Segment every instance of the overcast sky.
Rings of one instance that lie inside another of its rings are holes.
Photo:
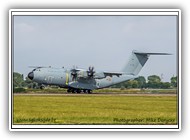
[[[14,71],[21,73],[26,77],[28,72],[33,70],[27,67],[32,66],[40,66],[65,67],[72,68],[74,64],[81,68],[88,68],[90,65],[95,67],[95,69],[109,71],[120,71],[126,64],[133,49],[145,52],[162,52],[171,53],[174,55],[164,56],[151,56],[139,74],[146,77],[155,74],[163,77],[163,81],[170,81],[171,76],[176,75],[177,40],[177,31],[176,16],[14,16]]]

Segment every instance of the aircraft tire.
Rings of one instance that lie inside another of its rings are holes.
[[[68,89],[67,92],[70,93],[71,91],[71,89]]]
[[[76,93],[76,92],[73,88],[71,91],[72,93]]]
[[[87,90],[88,94],[91,94],[92,92],[92,90]]]
[[[79,89],[78,88],[76,92],[78,93],[81,93],[81,90]]]

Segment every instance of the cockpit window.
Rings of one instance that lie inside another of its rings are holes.
[[[32,71],[40,71],[40,69],[35,69]]]

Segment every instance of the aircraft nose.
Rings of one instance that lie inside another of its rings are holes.
[[[31,72],[28,74],[28,78],[31,80],[33,80],[34,76],[34,74],[35,73]]]

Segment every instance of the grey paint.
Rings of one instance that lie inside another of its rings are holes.
[[[55,85],[59,86],[63,88],[82,89],[91,90],[103,88],[111,86],[115,84],[123,82],[132,79],[136,78],[138,74],[148,59],[149,55],[169,55],[165,53],[146,53],[134,51],[133,50],[131,58],[128,63],[123,72],[113,72],[95,71],[94,76],[95,77],[88,77],[85,73],[89,70],[81,69],[69,69],[61,68],[43,67],[39,67],[33,70],[33,74],[34,76],[32,80],[38,83],[46,85]],[[77,72],[79,76],[74,79],[71,73],[74,71]]]

